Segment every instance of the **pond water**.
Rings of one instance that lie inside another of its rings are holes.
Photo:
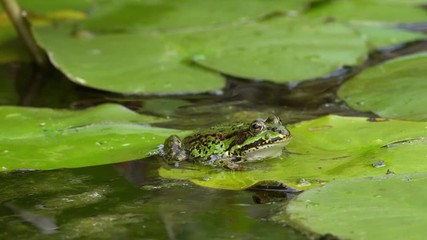
[[[0,220],[2,228],[0,239],[54,239],[58,238],[123,239],[263,239],[306,239],[301,235],[289,228],[270,222],[269,217],[276,211],[282,199],[278,197],[268,204],[258,204],[257,192],[248,191],[228,191],[203,188],[183,181],[171,181],[162,179],[155,174],[159,164],[154,158],[124,163],[75,169],[44,171],[14,172],[0,175],[1,195]]]
[[[0,211],[1,239],[77,238],[104,239],[253,239],[308,239],[303,235],[288,227],[273,222],[269,219],[292,195],[285,193],[283,187],[273,190],[260,188],[255,191],[230,191],[202,188],[185,181],[161,179],[157,173],[160,163],[154,157],[124,163],[75,169],[68,169],[45,171],[19,171],[0,174]],[[371,114],[353,111],[336,97],[336,90],[340,83],[359,72],[364,68],[389,58],[426,49],[426,42],[387,49],[376,54],[362,67],[344,68],[328,77],[298,84],[280,85],[229,78],[224,93],[174,96],[123,96],[87,89],[70,83],[58,72],[39,72],[30,66],[2,65],[10,78],[9,88],[17,94],[2,99],[4,105],[22,105],[44,107],[81,109],[107,102],[115,102],[142,113],[169,118],[171,120],[156,125],[181,129],[195,129],[226,122],[231,122],[277,114],[288,124],[332,113],[344,115],[375,116]]]

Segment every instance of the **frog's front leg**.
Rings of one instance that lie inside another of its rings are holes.
[[[187,155],[185,149],[184,151],[183,145],[181,140],[178,136],[174,135],[172,135],[166,139],[164,143],[164,157],[165,159],[168,164],[173,164],[177,165],[180,162],[187,159]]]
[[[225,163],[224,166],[225,167],[229,169],[237,171],[241,171],[245,169],[241,164],[236,163],[229,161]]]

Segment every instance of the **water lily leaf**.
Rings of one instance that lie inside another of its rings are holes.
[[[343,84],[338,92],[338,96],[345,101],[353,108],[364,111],[371,111],[383,117],[410,120],[423,121],[427,120],[427,113],[426,109],[427,101],[427,93],[426,95],[427,83],[425,76],[427,73],[427,53],[421,53],[392,60],[366,70],[359,75]]]
[[[232,26],[182,35],[182,43],[193,55],[192,60],[204,66],[230,75],[252,79],[263,79],[278,82],[285,82],[298,81],[327,75],[346,65],[357,65],[363,61],[368,50],[364,39],[350,28],[339,23],[324,23],[308,21],[301,18],[294,19],[282,18],[275,20],[238,26]]]
[[[303,231],[321,235],[329,233],[343,239],[393,239],[397,236],[403,236],[407,239],[423,239],[427,233],[426,227],[427,221],[427,216],[425,204],[427,200],[427,173],[419,173],[415,174],[408,174],[351,180],[332,183],[320,188],[309,190],[301,194],[291,201],[284,211],[278,213],[274,220],[287,223]]]
[[[265,17],[280,15],[295,14],[302,11],[311,0],[292,0],[288,1],[276,0],[246,0],[243,5],[241,0],[229,0],[219,3],[213,0],[182,0],[178,2],[169,0],[152,1],[150,0],[127,0],[125,1],[118,1],[103,5],[93,13],[90,19],[83,24],[85,28],[93,31],[130,30],[156,30],[186,29],[194,30],[194,28],[211,26],[215,27],[219,25],[256,20]]]
[[[55,26],[34,29],[38,43],[47,51],[51,61],[73,81],[86,86],[111,91],[126,93],[172,93],[218,91],[224,86],[224,79],[216,72],[253,79],[264,79],[279,82],[298,81],[326,75],[345,65],[355,65],[362,62],[368,50],[364,39],[347,26],[336,23],[326,24],[299,19],[291,20],[283,16],[270,19],[267,15],[274,13],[278,16],[289,11],[299,11],[306,5],[307,1],[268,1],[250,0],[242,7],[238,0],[227,1],[226,5],[219,5],[213,1],[203,1],[187,0],[179,4],[172,1],[150,2],[129,0],[94,9],[93,13],[76,27],[76,23],[63,25],[59,28]],[[240,9],[235,11],[223,11],[226,9]],[[151,14],[139,14],[147,11]],[[212,68],[215,72],[206,70]]]
[[[184,49],[160,35],[144,34],[114,34],[96,35],[86,38],[81,38],[72,35],[73,28],[64,26],[60,28],[51,27],[37,28],[35,32],[37,40],[47,50],[49,57],[53,64],[63,71],[70,79],[79,84],[109,91],[127,93],[195,92],[212,91],[220,90],[224,84],[224,79],[218,74],[196,67],[185,61],[186,54]]]
[[[353,28],[368,39],[368,43],[372,49],[380,48],[387,46],[400,44],[402,43],[425,39],[427,37],[425,34],[414,32],[407,31],[400,29],[392,28],[385,26],[376,26],[364,25],[361,24],[357,25],[352,25]]]
[[[252,19],[260,17],[271,12],[285,12],[295,10],[301,10],[307,1],[293,1],[285,3],[276,0],[267,2],[258,0],[252,0],[243,5],[238,0],[226,1],[223,5],[219,5],[214,1],[201,1],[188,0],[178,3],[174,1],[161,1],[157,3],[150,1],[139,1],[129,0],[107,4],[102,4],[93,10],[89,19],[81,24],[84,31],[76,32],[75,24],[57,29],[53,26],[46,28],[35,28],[36,39],[47,51],[52,62],[72,80],[79,84],[105,90],[124,93],[156,93],[171,92],[175,93],[217,91],[224,87],[224,80],[219,74],[194,66],[190,63],[187,51],[163,35],[145,34],[137,31],[152,29],[157,30],[167,28],[205,26],[215,24],[232,22]],[[91,36],[84,39],[79,39],[78,34],[88,34]],[[81,9],[81,2],[77,4],[70,4],[71,8],[75,7]],[[114,34],[91,34],[98,32]]]
[[[353,1],[339,0],[337,1],[332,1],[326,4],[322,4],[308,12],[307,16],[319,18],[332,19],[343,21],[349,21],[363,23],[381,22],[382,23],[409,23],[424,22],[427,16],[427,12],[420,6],[426,2],[421,1],[375,0],[365,0]]]
[[[80,167],[132,160],[145,157],[170,135],[178,131],[151,127],[147,124],[157,119],[137,114],[119,105],[107,104],[85,110],[79,111],[26,108],[16,107],[0,107],[0,123],[2,135],[0,139],[0,171],[10,170],[23,168],[28,169],[46,169]]]
[[[427,171],[426,157],[427,153],[427,122],[413,122],[393,120],[385,121],[369,121],[365,118],[328,116],[309,121],[298,123],[289,127],[293,137],[287,148],[290,153],[280,159],[271,159],[252,164],[246,164],[247,171],[234,171],[194,166],[182,168],[164,168],[160,169],[161,176],[170,178],[187,179],[202,186],[235,190],[244,189],[264,181],[277,181],[297,189],[307,189],[320,186],[326,183],[344,179],[372,176],[380,176],[392,171],[399,173],[418,172]]]

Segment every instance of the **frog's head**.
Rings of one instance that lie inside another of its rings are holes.
[[[247,134],[248,137],[238,146],[240,154],[245,160],[249,161],[258,160],[263,158],[267,158],[276,157],[281,155],[284,147],[289,141],[291,137],[289,130],[283,125],[280,119],[276,116],[271,116],[265,120],[263,119],[258,119],[249,124],[248,129],[249,134]]]

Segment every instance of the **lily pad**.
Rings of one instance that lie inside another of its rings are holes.
[[[416,174],[408,174],[351,180],[332,183],[320,188],[306,191],[291,201],[284,211],[277,214],[274,220],[287,223],[300,230],[318,235],[331,234],[343,239],[395,239],[397,235],[407,239],[423,239],[427,233],[426,227],[427,217],[425,204],[427,200],[427,173],[418,173]]]
[[[424,22],[427,17],[427,12],[421,6],[421,4],[425,4],[425,1],[412,1],[390,0],[360,0],[356,1],[339,0],[335,1],[331,1],[325,4],[321,4],[307,13],[307,16],[319,18],[318,17],[329,19],[333,19],[341,21],[346,21],[364,23],[387,23],[391,24],[398,23],[409,23]]]
[[[359,75],[343,84],[338,92],[338,96],[347,102],[352,108],[363,111],[371,111],[383,117],[410,120],[423,121],[427,120],[427,113],[426,109],[427,103],[427,93],[426,95],[427,83],[425,76],[427,73],[427,53],[420,53],[392,60],[366,70]]]
[[[232,0],[222,1],[219,5],[218,1],[210,0],[183,0],[179,1],[163,0],[158,1],[144,0],[127,0],[123,1],[110,1],[110,3],[100,6],[83,25],[85,29],[92,31],[133,30],[155,31],[164,30],[169,31],[171,30],[184,29],[192,31],[197,28],[215,27],[226,24],[232,24],[266,18],[273,16],[292,14],[297,14],[305,9],[311,0],[290,0],[286,1],[278,0],[247,0],[243,2],[240,0]]]
[[[64,26],[60,28],[51,27],[35,29],[37,41],[41,43],[46,50],[52,63],[60,69],[72,80],[78,84],[115,92],[130,93],[152,93],[171,92],[180,93],[184,92],[213,91],[220,90],[224,84],[223,78],[218,74],[193,66],[188,62],[183,61],[186,56],[185,49],[157,34],[116,34],[98,35],[86,38],[72,37],[72,27]]]
[[[384,26],[356,24],[351,26],[362,35],[367,37],[368,44],[369,44],[371,49],[386,47],[391,45],[395,45],[419,40],[423,40],[427,38],[427,35],[421,33],[406,31],[401,29],[393,28],[388,26]]]
[[[16,107],[0,107],[0,123],[2,135],[0,139],[0,171],[19,169],[47,169],[79,167],[119,162],[147,157],[168,135],[179,133],[174,130],[151,127],[148,123],[157,120],[152,117],[137,114],[119,105],[107,104],[85,110],[79,111],[26,108]]]
[[[179,4],[172,1],[162,1],[158,2],[129,0],[96,8],[86,20],[76,23],[45,27],[36,27],[34,31],[38,42],[47,51],[52,62],[74,82],[91,87],[110,91],[126,93],[172,93],[218,91],[224,86],[224,80],[218,72],[251,79],[262,79],[280,82],[298,81],[327,75],[345,65],[356,65],[363,61],[368,50],[364,39],[347,26],[337,23],[326,24],[302,19],[293,20],[281,15],[290,11],[299,11],[306,5],[307,1],[268,1],[250,0],[242,7],[240,2],[233,0],[222,6],[213,1],[203,1],[203,5],[193,0],[187,0]],[[236,9],[236,11],[224,11],[224,9]],[[139,14],[145,11],[151,14]]]
[[[393,120],[385,121],[369,121],[365,118],[330,116],[295,124],[289,127],[293,138],[287,147],[288,153],[280,159],[270,159],[251,164],[246,164],[247,171],[234,171],[201,167],[196,165],[183,168],[164,168],[160,169],[161,176],[169,178],[189,180],[199,185],[208,187],[238,190],[247,188],[264,181],[277,181],[296,189],[307,189],[321,186],[329,182],[360,177],[377,176],[385,175],[389,170],[397,173],[420,172],[427,171],[427,122],[414,122]]]
[[[368,51],[365,40],[351,28],[339,23],[331,23],[327,24],[318,22],[308,21],[302,18],[291,19],[285,18],[280,18],[274,20],[237,26],[231,26],[189,34],[185,34],[180,41],[192,54],[192,60],[208,68],[231,75],[245,78],[269,80],[280,83],[304,80],[327,75],[346,65],[356,65],[362,63]]]

